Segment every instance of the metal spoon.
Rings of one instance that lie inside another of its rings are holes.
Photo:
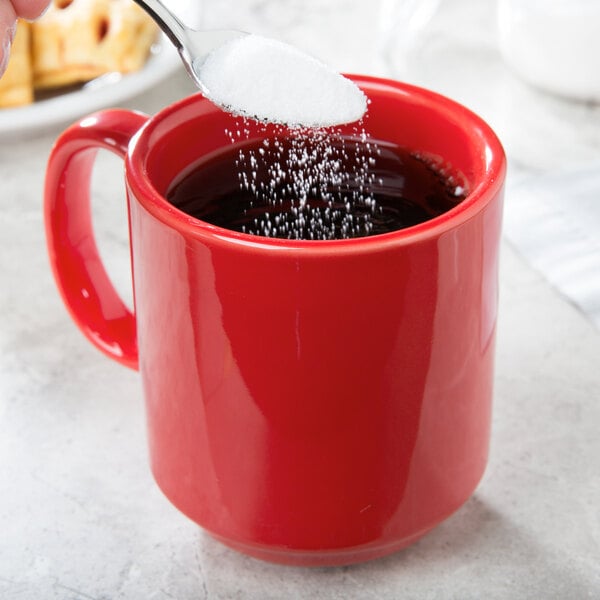
[[[254,83],[248,88],[248,71],[231,73],[229,79],[219,70],[216,77],[221,79],[215,87],[214,72],[211,90],[210,82],[203,79],[211,79],[203,67],[209,63],[208,56],[229,42],[240,38],[256,41],[257,37],[238,30],[218,30],[196,31],[186,26],[159,0],[133,0],[152,17],[176,48],[190,76],[205,96],[226,111],[264,121],[312,127],[335,125],[355,121],[363,116],[367,105],[366,98],[356,85],[316,60],[285,44],[271,40],[269,48],[279,56],[294,56],[298,61],[298,55],[303,66],[310,65],[309,72],[298,78],[298,71],[286,72],[290,69],[269,70],[262,60],[252,66],[256,79],[269,80],[265,88],[271,90],[270,108],[264,105],[262,97],[257,98],[255,93],[258,88]],[[299,98],[302,93],[306,99],[306,87],[314,85],[323,86],[327,79],[329,83],[328,92],[321,94],[311,94],[308,102],[304,103]],[[220,84],[224,81],[237,83],[237,77],[246,80],[246,88],[239,86],[233,94],[230,87],[225,94],[219,92]],[[337,95],[337,99],[346,97],[344,102],[332,102],[330,98]],[[283,110],[272,110],[273,103]],[[348,102],[349,89],[352,97]],[[240,100],[240,90],[244,97]]]
[[[248,35],[244,32],[235,30],[216,30],[196,31],[186,26],[159,0],[133,0],[149,14],[173,44],[177,50],[189,75],[196,84],[205,95],[209,94],[199,75],[200,68],[204,60],[211,51],[231,40]]]

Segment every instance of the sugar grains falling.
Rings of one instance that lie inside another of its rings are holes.
[[[254,235],[292,239],[327,240],[369,236],[373,230],[372,218],[378,215],[377,202],[372,190],[381,183],[372,168],[380,151],[375,145],[367,142],[365,132],[353,138],[340,135],[337,131],[321,129],[295,129],[277,137],[264,139],[260,144],[246,144],[240,147],[235,163],[238,173],[239,187],[242,194],[250,195],[252,200],[239,217],[240,231]],[[226,132],[234,144],[244,138],[244,129]]]

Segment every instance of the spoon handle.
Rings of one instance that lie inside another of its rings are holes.
[[[133,0],[139,5],[151,16],[160,28],[180,52],[184,49],[187,29],[175,15],[159,0]]]

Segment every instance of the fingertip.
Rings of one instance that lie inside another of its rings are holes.
[[[32,22],[42,16],[49,6],[51,0],[11,0],[14,11],[18,17]]]

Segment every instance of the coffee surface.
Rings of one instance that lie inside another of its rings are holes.
[[[288,239],[324,240],[371,236],[406,228],[436,217],[453,208],[465,198],[465,191],[452,176],[447,175],[430,160],[398,146],[342,136],[332,139],[311,140],[295,138],[261,140],[232,146],[195,164],[173,184],[166,196],[175,207],[198,219],[228,229],[249,234]]]

